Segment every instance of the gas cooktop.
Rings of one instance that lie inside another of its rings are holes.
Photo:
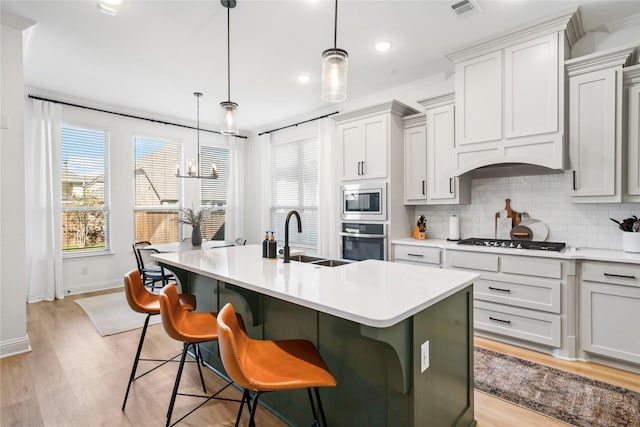
[[[472,245],[484,247],[499,248],[529,249],[538,250],[555,251],[559,252],[563,250],[566,245],[565,243],[536,241],[516,240],[506,240],[482,238],[470,238],[466,239],[458,240],[457,244],[464,245]]]

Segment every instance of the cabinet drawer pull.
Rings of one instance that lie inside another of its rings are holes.
[[[427,194],[425,192],[426,181],[424,180],[422,180],[422,193],[423,195]]]
[[[453,178],[450,177],[449,180],[449,190],[450,194],[453,194],[453,190],[452,186]]]
[[[506,320],[495,318],[491,316],[489,318],[490,320],[499,322],[507,324],[511,324],[511,322],[510,320]]]
[[[573,185],[573,190],[577,190],[576,183],[576,171],[574,170],[572,171]]]
[[[509,293],[511,292],[510,289],[506,289],[493,287],[489,286],[488,289],[490,290],[502,292]]]
[[[422,257],[425,255],[421,254],[417,254],[409,253],[406,255],[416,257]]]
[[[618,274],[604,273],[604,276],[609,277],[623,278],[630,279],[636,279],[636,277],[632,275],[622,275]]]

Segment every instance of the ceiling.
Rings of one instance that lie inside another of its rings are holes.
[[[38,22],[25,39],[25,85],[113,106],[195,121],[195,91],[204,92],[201,102],[201,121],[217,129],[220,102],[227,99],[226,10],[218,0],[184,1],[125,0],[115,16],[104,15],[97,8],[98,0],[80,1],[0,1],[2,9]],[[441,73],[453,70],[445,54],[463,46],[579,5],[585,32],[591,31],[606,23],[640,12],[640,1],[595,1],[525,0],[477,1],[483,12],[469,17],[457,17],[449,7],[459,0],[391,1],[340,0],[338,7],[337,46],[349,52],[348,100],[354,99]],[[240,125],[243,130],[258,130],[268,125],[331,107],[320,99],[321,52],[333,46],[334,1],[282,0],[239,0],[231,13],[231,100],[239,103]],[[389,51],[380,54],[372,47],[379,40],[388,40],[393,44]],[[299,84],[296,77],[302,73],[312,76],[307,85]]]

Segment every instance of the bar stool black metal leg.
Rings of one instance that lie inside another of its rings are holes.
[[[190,343],[192,344],[188,344],[193,346],[194,354],[196,358],[196,363],[198,368],[199,374],[201,381],[203,392],[206,393],[206,388],[202,372],[201,365],[201,356],[199,350],[199,345],[195,343]]]
[[[167,418],[166,427],[169,427],[174,406],[176,398],[183,369],[187,353],[188,343],[183,343],[183,350],[175,382],[167,414]]]
[[[314,426],[316,426],[318,422],[318,418],[311,390],[310,388],[307,388],[308,395],[311,406],[314,422]]]
[[[257,410],[258,404],[258,400],[260,396],[263,392],[258,391],[254,397],[253,402],[253,407],[251,408],[251,412],[249,424],[249,427],[255,427],[255,423],[254,419],[256,410]]]
[[[249,391],[246,389],[243,390],[243,395],[236,420],[235,427],[238,427],[240,422],[241,417],[245,401],[247,402],[249,413],[251,413],[251,406],[250,401],[251,399]]]
[[[141,352],[151,314],[147,314],[140,338],[130,377],[123,402],[122,409],[124,412],[127,400],[131,385],[135,378],[135,375],[137,368]]]
[[[321,415],[322,423],[324,427],[328,427],[328,426],[323,408],[320,395],[319,389],[320,388],[316,387],[314,389],[319,409],[320,415]]]

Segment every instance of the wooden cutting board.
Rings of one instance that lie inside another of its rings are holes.
[[[512,227],[519,225],[521,221],[521,213],[513,210],[510,205],[510,200],[508,197],[505,201],[505,208],[495,213],[495,226],[497,231],[497,226],[498,218],[500,218],[500,214],[503,210],[507,210],[507,218],[512,219]]]

